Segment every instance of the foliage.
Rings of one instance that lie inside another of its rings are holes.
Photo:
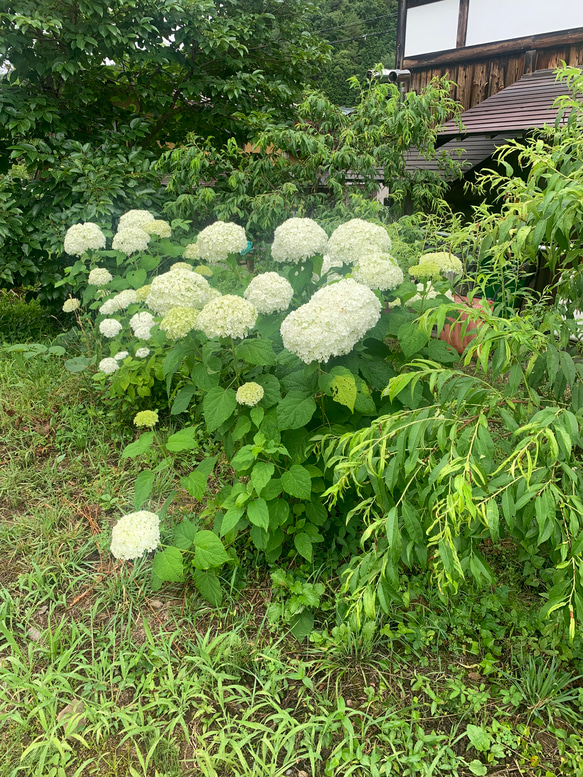
[[[233,140],[219,148],[203,137],[191,135],[188,143],[165,153],[162,163],[172,173],[167,188],[177,198],[167,205],[168,212],[200,223],[211,217],[244,222],[254,240],[270,232],[285,219],[292,216],[308,216],[334,226],[351,217],[386,219],[390,212],[376,199],[380,189],[385,185],[397,213],[403,208],[407,197],[417,206],[426,205],[431,210],[439,209],[444,188],[443,180],[438,174],[406,170],[405,154],[413,145],[428,158],[437,159],[455,175],[457,164],[443,157],[436,148],[436,138],[440,125],[461,109],[449,96],[450,82],[441,78],[419,93],[409,92],[402,101],[396,86],[375,81],[361,86],[355,81],[353,86],[361,88],[356,109],[348,115],[320,94],[311,92],[297,107],[294,127],[258,123],[252,147],[243,149]]]
[[[326,63],[314,77],[318,89],[323,92],[330,101],[340,106],[351,106],[356,103],[356,91],[350,88],[349,79],[356,75],[361,81],[365,78],[368,70],[374,67],[375,63],[382,61],[389,67],[393,67],[395,54],[397,3],[393,0],[358,0],[351,2],[344,0],[326,0],[319,3],[317,14],[314,14],[312,23],[315,31],[331,44],[332,52],[330,62]]]
[[[464,369],[446,368],[432,361],[415,359],[408,370],[391,379],[385,392],[391,400],[408,392],[419,397],[415,408],[379,417],[367,428],[325,442],[324,453],[327,468],[335,472],[335,483],[325,494],[333,504],[356,488],[360,501],[355,512],[367,525],[361,539],[363,554],[352,560],[345,574],[345,588],[361,616],[374,617],[377,605],[388,614],[393,599],[399,596],[401,569],[430,568],[441,591],[455,590],[466,575],[488,584],[495,579],[481,549],[487,540],[494,543],[508,537],[522,548],[526,565],[533,571],[536,584],[548,586],[542,616],[561,610],[573,640],[576,618],[583,621],[583,484],[577,463],[581,442],[582,366],[570,356],[568,331],[560,349],[554,344],[558,316],[551,314],[500,319],[481,308],[472,313],[475,336],[465,352]],[[449,314],[445,305],[421,315],[423,332],[441,331]],[[464,312],[460,305],[453,317]],[[467,369],[475,358],[476,368]]]

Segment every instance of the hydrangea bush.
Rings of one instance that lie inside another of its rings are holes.
[[[244,532],[270,563],[284,555],[311,561],[315,544],[338,540],[356,530],[336,510],[328,511],[320,496],[330,485],[320,466],[316,446],[319,437],[333,429],[340,433],[358,429],[392,407],[417,406],[422,397],[408,389],[388,403],[381,393],[401,365],[413,354],[450,361],[458,357],[445,343],[421,336],[412,322],[423,309],[440,301],[418,293],[390,252],[392,242],[385,227],[355,219],[335,229],[329,240],[325,230],[312,220],[292,218],[276,229],[272,249],[275,272],[268,265],[252,275],[240,262],[238,254],[248,246],[243,228],[217,221],[180,246],[146,211],[135,211],[122,218],[111,251],[86,251],[68,273],[94,319],[97,342],[95,380],[138,412],[135,425],[153,427],[164,408],[164,392],[172,415],[188,418],[190,422],[163,446],[168,455],[194,447],[196,423],[204,423],[207,434],[218,437],[238,478],[214,497],[215,562],[206,569],[194,567],[195,584],[212,602],[220,599],[215,569],[230,558],[224,551]],[[183,579],[186,549],[184,537],[178,544],[158,551],[154,563],[154,582]],[[193,496],[202,499],[211,467],[207,458],[181,483]],[[144,431],[132,449],[144,454],[156,441],[156,432]],[[138,509],[147,497],[147,471],[140,474]],[[116,250],[116,238],[131,231],[136,237],[135,250],[126,242]],[[73,370],[84,366],[71,359]]]

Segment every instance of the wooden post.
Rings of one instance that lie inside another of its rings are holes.
[[[405,42],[406,29],[407,7],[407,0],[398,0],[397,34],[396,46],[395,69],[403,69],[403,65]]]
[[[467,30],[468,20],[469,0],[460,0],[458,20],[457,38],[456,45],[457,48],[461,48],[465,47],[466,43]]]
[[[536,68],[537,50],[529,50],[525,52],[524,73],[527,74],[531,74],[535,72]]]

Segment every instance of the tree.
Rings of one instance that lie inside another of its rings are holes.
[[[188,143],[164,154],[164,167],[172,173],[167,187],[176,198],[166,206],[172,214],[195,220],[200,225],[212,218],[241,221],[257,240],[289,216],[307,216],[331,223],[355,216],[384,219],[401,210],[408,197],[416,207],[438,208],[445,185],[442,176],[426,171],[407,171],[404,153],[413,145],[428,158],[442,159],[444,166],[454,172],[457,164],[436,149],[436,138],[440,125],[460,112],[460,106],[449,96],[451,83],[442,78],[433,82],[420,93],[410,92],[402,99],[395,85],[372,81],[361,87],[357,108],[348,115],[317,92],[312,92],[298,105],[295,125],[259,127],[253,146],[243,150],[232,141],[219,149],[203,138],[192,136]],[[392,212],[376,199],[380,186],[387,186],[394,206]]]
[[[106,224],[130,206],[160,209],[166,196],[160,185],[164,171],[153,166],[167,143],[180,143],[192,130],[219,145],[232,138],[239,144],[246,140],[248,121],[286,121],[306,79],[327,56],[327,46],[308,30],[307,16],[312,6],[301,0],[61,0],[0,0],[0,117],[0,280],[6,284],[42,284],[45,297],[61,273],[62,240],[67,227],[76,221],[97,220]]]

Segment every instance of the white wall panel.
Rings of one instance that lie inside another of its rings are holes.
[[[514,38],[552,32],[579,27],[583,27],[583,0],[470,0],[469,7],[466,45],[470,46]],[[420,6],[414,10],[421,10],[426,6]]]
[[[459,7],[459,0],[438,0],[440,1],[408,9],[407,13],[405,47],[405,56],[412,56],[455,48],[456,44]],[[583,0],[576,1],[583,4]]]

